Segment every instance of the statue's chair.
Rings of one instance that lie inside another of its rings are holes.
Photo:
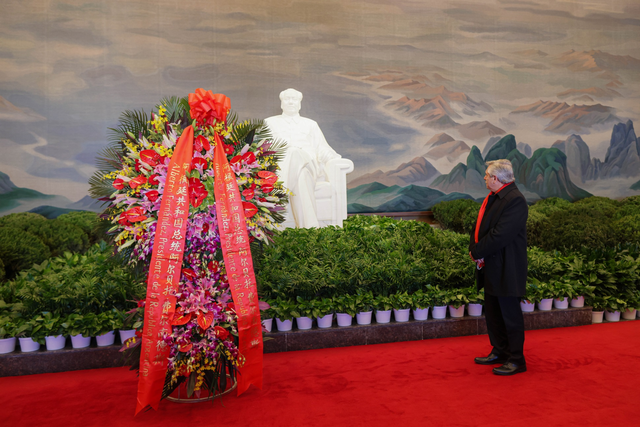
[[[354,165],[352,161],[348,159],[340,158],[329,160],[325,166],[325,180],[316,182],[315,191],[317,215],[321,227],[332,225],[342,227],[344,221],[347,217],[347,186],[346,175],[354,170]],[[281,225],[285,228],[295,228],[295,222],[292,214],[288,206],[285,216],[285,222]]]

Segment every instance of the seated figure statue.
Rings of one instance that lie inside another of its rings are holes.
[[[265,122],[274,137],[287,143],[285,155],[281,162],[279,175],[285,186],[291,191],[290,206],[284,225],[305,228],[319,227],[325,225],[341,225],[347,215],[346,196],[346,174],[353,170],[353,161],[344,159],[330,147],[316,121],[299,116],[299,111],[301,107],[302,93],[294,89],[287,89],[280,93],[282,114],[267,118]]]

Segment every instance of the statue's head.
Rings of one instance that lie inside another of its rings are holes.
[[[281,92],[279,96],[281,101],[281,107],[284,115],[294,115],[298,113],[301,108],[301,101],[303,97],[302,93],[294,89],[290,88]]]

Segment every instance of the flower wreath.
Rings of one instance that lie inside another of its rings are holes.
[[[225,154],[234,173],[242,197],[247,229],[253,248],[259,243],[267,243],[283,218],[284,205],[288,202],[287,192],[276,175],[283,146],[273,141],[262,120],[238,122],[237,116],[229,111],[229,98],[199,89],[187,98],[165,98],[148,117],[143,111],[127,111],[122,114],[118,128],[110,130],[110,144],[98,157],[99,170],[90,180],[92,196],[109,203],[101,217],[113,224],[109,232],[118,251],[133,264],[148,268],[152,253],[157,222],[169,163],[177,141],[186,127],[192,124],[194,131],[193,157],[188,173],[189,213],[180,283],[175,294],[177,299],[176,312],[170,333],[165,333],[162,339],[170,349],[167,372],[162,398],[167,397],[180,384],[186,380],[188,395],[205,387],[213,394],[226,389],[228,376],[234,378],[243,359],[238,350],[237,316],[234,309],[222,254],[215,207],[213,158],[216,133],[221,136]],[[124,348],[131,357],[134,369],[138,368],[136,350],[139,355],[142,329],[138,328],[138,336],[126,342]]]

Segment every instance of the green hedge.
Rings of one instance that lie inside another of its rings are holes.
[[[99,242],[105,234],[100,232],[98,215],[91,212],[73,212],[62,215],[56,219],[49,220],[39,214],[24,212],[0,217],[0,260],[4,263],[6,278],[13,278],[20,271],[31,266],[35,263],[40,263],[51,256],[60,256],[66,252],[83,253],[93,244]]]
[[[544,199],[530,206],[527,227],[528,246],[539,247],[549,251],[557,250],[570,251],[585,247],[595,249],[611,248],[621,244],[633,244],[640,243],[640,196],[633,196],[620,201],[613,200],[603,197],[589,197],[573,203],[557,198]],[[476,202],[464,199],[440,203],[433,207],[434,216],[444,228],[461,233],[469,233],[476,219],[479,206]]]
[[[387,295],[399,292],[413,292],[430,284],[448,288],[469,285],[473,279],[473,263],[467,255],[468,237],[452,232],[434,229],[425,223],[413,221],[399,221],[377,216],[354,216],[344,221],[344,228],[328,227],[317,229],[288,229],[276,236],[274,242],[263,249],[262,255],[255,260],[258,272],[257,279],[260,293],[267,298],[295,299],[298,295],[305,299],[331,297],[341,294],[352,294],[371,291],[377,295]]]
[[[91,247],[85,254],[74,254],[67,252],[63,256],[52,258],[23,271],[14,279],[0,285],[0,299],[9,304],[20,303],[22,307],[21,312],[27,318],[43,312],[50,312],[56,315],[99,313],[114,309],[127,310],[136,307],[135,299],[144,298],[145,286],[142,277],[129,268],[123,265],[122,260],[113,256],[113,248],[104,243]]]

